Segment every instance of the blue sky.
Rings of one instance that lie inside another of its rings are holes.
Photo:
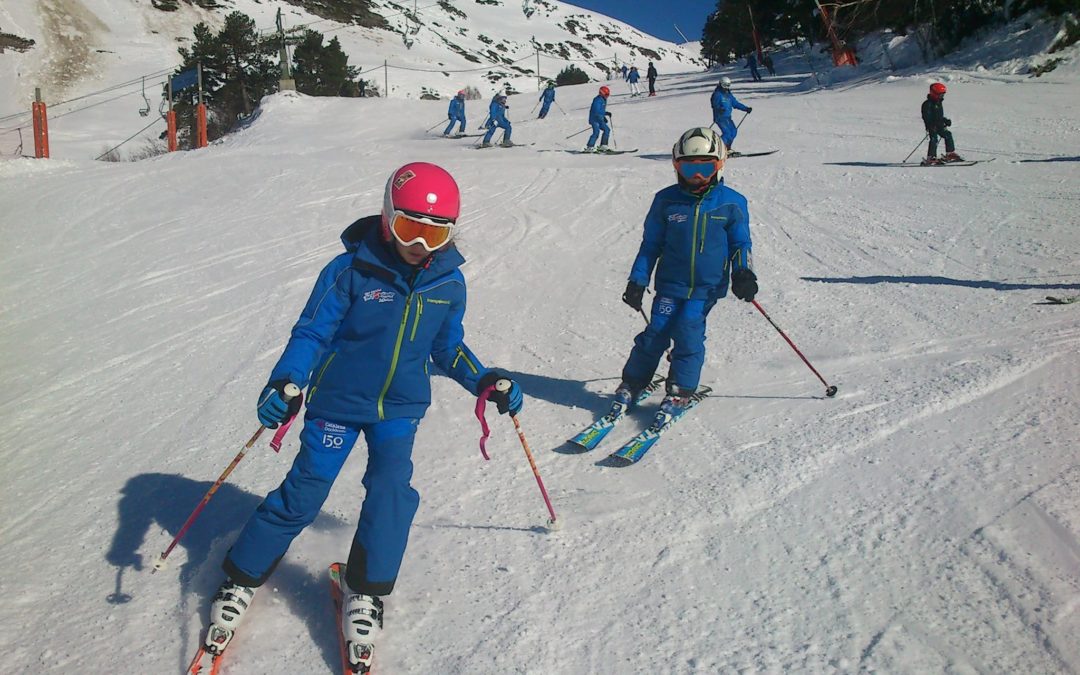
[[[707,18],[716,8],[717,0],[563,0],[564,4],[574,5],[606,15],[629,24],[648,34],[680,44],[683,40],[676,31],[673,24],[677,25],[690,41],[700,40],[704,24]]]

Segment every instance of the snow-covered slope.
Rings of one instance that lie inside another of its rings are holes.
[[[261,496],[279,482],[297,448],[293,435],[279,456],[260,444],[237,469],[172,556],[173,569],[150,576],[148,566],[255,428],[254,402],[320,267],[340,250],[340,228],[378,208],[386,173],[407,160],[430,160],[450,168],[465,190],[460,235],[470,287],[469,342],[487,363],[511,369],[528,394],[521,422],[565,528],[554,535],[541,530],[546,512],[509,419],[493,419],[492,462],[480,459],[472,398],[446,378],[434,378],[435,402],[417,437],[415,482],[423,498],[378,657],[380,673],[569,673],[926,672],[1068,673],[1080,670],[1080,466],[1077,461],[1080,306],[1048,306],[1044,295],[1080,293],[1080,224],[1077,207],[1080,81],[1073,75],[952,79],[946,105],[962,153],[997,161],[972,167],[928,169],[876,166],[901,160],[922,134],[917,112],[930,77],[912,74],[830,90],[792,91],[810,75],[784,60],[777,78],[750,85],[735,68],[737,93],[755,109],[739,129],[740,150],[781,149],[774,156],[730,161],[726,179],[749,198],[761,304],[840,393],[834,400],[753,307],[729,297],[711,313],[705,379],[716,391],[638,466],[618,471],[596,465],[604,454],[562,455],[564,440],[604,408],[642,318],[618,302],[652,193],[671,182],[670,145],[690,123],[708,124],[713,74],[661,78],[660,97],[630,100],[618,86],[612,100],[617,145],[641,150],[620,157],[573,156],[596,85],[561,88],[551,117],[533,120],[534,94],[510,97],[515,139],[533,148],[479,150],[421,133],[446,111],[443,102],[274,96],[253,126],[205,150],[116,165],[71,159],[0,162],[0,417],[3,421],[0,639],[6,673],[178,672],[196,646],[224,552]],[[232,652],[229,673],[325,673],[338,659],[325,581],[325,564],[345,556],[362,496],[363,447],[351,458],[314,527],[300,537],[256,603]],[[617,432],[613,443],[646,423],[648,408]]]

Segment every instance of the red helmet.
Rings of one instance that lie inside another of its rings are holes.
[[[391,223],[398,213],[438,226],[453,226],[460,214],[460,195],[458,186],[452,176],[444,169],[434,164],[423,162],[413,162],[403,166],[393,173],[386,184],[381,215],[383,240],[391,241]]]
[[[946,94],[947,90],[946,86],[941,82],[930,85],[929,92],[933,98],[939,99]]]
[[[610,89],[606,86],[601,86],[599,89],[599,95],[605,98],[607,98],[610,94]]]

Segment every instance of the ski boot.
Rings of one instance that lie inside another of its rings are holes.
[[[942,159],[940,159],[935,156],[928,156],[922,160],[920,164],[922,166],[932,166],[941,165],[945,163]]]
[[[624,380],[620,383],[615,392],[614,396],[616,401],[622,404],[628,408],[633,405],[637,398],[646,386],[635,382],[628,382]]]
[[[943,156],[942,161],[945,163],[960,162],[965,160],[954,151],[950,151]]]
[[[484,148],[488,148],[492,147],[492,143],[485,141],[481,143],[479,147]]]
[[[212,603],[210,614],[210,622],[205,641],[206,650],[212,654],[220,654],[227,647],[251,603],[257,589],[253,587],[242,586],[226,579],[217,592]]]
[[[667,415],[672,418],[677,417],[683,413],[687,408],[697,388],[688,388],[670,384],[667,388],[667,392],[660,406],[660,412]]]
[[[341,625],[350,667],[354,673],[369,673],[372,664],[375,645],[383,627],[383,603],[379,597],[356,593],[346,588],[342,611]]]
[[[508,140],[505,140],[500,143],[500,146],[506,148],[515,146],[514,145],[514,143]]]
[[[596,152],[599,153],[607,153],[611,150],[610,149],[607,145],[601,145],[596,148]]]
[[[596,149],[592,146],[591,146],[586,145],[582,150],[583,153],[595,153]]]

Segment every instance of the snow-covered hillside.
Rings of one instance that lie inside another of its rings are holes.
[[[729,298],[712,311],[704,378],[716,391],[637,466],[619,471],[597,465],[604,453],[564,455],[564,440],[603,410],[642,318],[618,302],[650,196],[672,180],[669,145],[691,123],[707,124],[714,74],[662,78],[659,97],[630,100],[619,87],[612,99],[617,144],[640,152],[616,157],[573,155],[595,85],[559,88],[559,109],[542,122],[527,114],[535,95],[510,97],[515,140],[535,147],[481,150],[421,132],[445,113],[443,102],[273,96],[253,126],[205,150],[116,165],[75,159],[0,161],[0,346],[3,494],[0,528],[0,638],[7,673],[178,672],[199,639],[221,558],[261,496],[279,482],[297,448],[293,435],[279,456],[262,444],[245,459],[172,556],[173,569],[151,576],[147,567],[255,427],[254,402],[320,267],[341,249],[336,235],[349,221],[378,209],[386,174],[407,160],[430,160],[450,168],[465,190],[460,236],[470,287],[468,341],[487,363],[511,369],[528,394],[521,421],[565,528],[551,535],[541,528],[546,512],[509,420],[493,418],[492,462],[481,460],[471,397],[441,376],[417,441],[415,482],[423,498],[397,591],[389,599],[379,673],[571,673],[900,672],[1066,673],[1080,671],[1080,608],[1079,306],[1046,306],[1043,296],[1080,293],[1080,231],[1077,206],[1080,78],[1055,72],[1039,79],[935,70],[951,84],[946,104],[962,153],[996,161],[967,168],[894,168],[922,134],[917,111],[931,76],[915,72],[829,90],[797,91],[809,76],[794,59],[780,62],[778,77],[753,85],[735,68],[736,91],[755,110],[740,127],[741,150],[781,149],[769,157],[731,160],[725,176],[749,198],[761,304],[840,393],[826,400],[822,386],[752,306]],[[231,652],[228,673],[317,673],[333,669],[337,656],[325,579],[325,564],[345,556],[362,495],[363,447],[346,467],[315,526],[299,538],[254,607]],[[652,409],[648,405],[611,442],[641,428]]]
[[[146,75],[155,85],[151,96],[160,91],[160,73],[178,66],[177,47],[191,42],[193,25],[200,21],[219,27],[226,13],[237,10],[253,18],[263,33],[274,32],[277,12],[281,9],[286,30],[306,26],[339,40],[350,59],[381,91],[388,82],[390,97],[419,97],[423,91],[447,96],[469,84],[486,93],[507,86],[520,91],[535,91],[538,75],[550,79],[571,63],[600,80],[624,63],[644,66],[650,59],[667,72],[690,70],[702,64],[697,53],[645,34],[622,22],[553,0],[530,0],[524,4],[508,0],[448,0],[418,4],[373,0],[371,9],[385,20],[386,28],[364,28],[313,15],[297,3],[230,0],[212,11],[181,2],[176,12],[162,12],[147,2],[130,3],[113,0],[13,0],[0,6],[0,31],[36,42],[26,51],[8,50],[0,56],[0,89],[11,94],[0,101],[0,116],[20,110],[29,105],[35,86],[44,89],[47,102],[57,102]]]

